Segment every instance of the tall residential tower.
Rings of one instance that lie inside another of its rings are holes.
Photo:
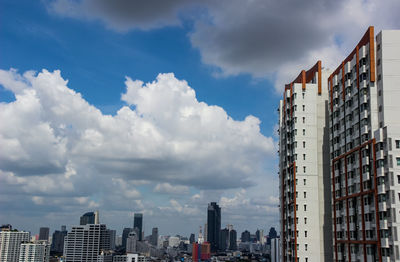
[[[310,70],[301,72],[295,80],[285,86],[283,98],[280,102],[279,132],[280,138],[279,144],[280,166],[280,198],[282,261],[332,261],[332,249],[330,201],[329,150],[328,117],[328,99],[327,78],[329,73],[321,68],[321,64],[319,60]]]
[[[329,78],[330,104],[329,108],[330,148],[332,190],[333,236],[335,261],[399,261],[400,213],[400,31],[388,30],[381,31],[375,38],[373,26],[369,28],[351,53],[341,63]]]

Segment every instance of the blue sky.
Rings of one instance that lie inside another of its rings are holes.
[[[0,122],[7,124],[0,127],[0,221],[37,234],[40,226],[50,226],[52,231],[63,224],[73,225],[81,214],[96,209],[100,210],[101,221],[119,232],[132,223],[132,212],[143,212],[146,235],[157,225],[161,234],[197,234],[199,227],[205,224],[207,202],[216,201],[222,206],[222,224],[233,224],[238,231],[264,229],[279,225],[276,138],[274,131],[277,121],[277,108],[284,84],[292,81],[302,69],[307,69],[321,59],[324,67],[334,68],[354,45],[370,24],[375,26],[376,33],[383,28],[399,28],[396,10],[400,8],[396,0],[384,0],[377,9],[373,0],[329,1],[306,1],[300,5],[295,1],[195,1],[61,0],[19,1],[1,0],[0,5]]]
[[[198,50],[191,46],[188,35],[193,29],[193,23],[186,21],[182,25],[147,31],[136,30],[120,33],[103,27],[100,22],[84,22],[49,14],[44,5],[39,2],[31,1],[17,2],[3,0],[1,22],[3,28],[0,32],[2,56],[0,63],[2,69],[16,68],[21,71],[46,69],[51,70],[60,69],[64,78],[69,79],[69,86],[82,94],[88,102],[95,105],[107,114],[114,114],[121,106],[120,94],[124,91],[123,82],[126,75],[146,82],[151,81],[161,72],[174,72],[177,78],[186,80],[196,92],[198,99],[212,105],[220,105],[234,118],[240,120],[249,114],[259,117],[262,122],[261,126],[263,134],[272,135],[273,131],[270,127],[276,122],[275,109],[279,95],[271,90],[273,84],[266,79],[254,79],[248,74],[226,77],[213,77],[214,73],[219,71],[217,67],[203,64]],[[10,99],[10,94],[3,94],[1,100]]]

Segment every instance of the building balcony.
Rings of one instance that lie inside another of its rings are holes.
[[[379,210],[380,211],[386,211],[387,210],[387,206],[386,202],[382,202],[378,204]]]
[[[381,247],[384,248],[389,248],[389,239],[387,238],[381,238]]]
[[[385,218],[385,220],[380,220],[380,229],[388,229],[388,222]]]
[[[382,194],[386,192],[385,184],[382,184],[377,186],[378,192],[378,194]]]

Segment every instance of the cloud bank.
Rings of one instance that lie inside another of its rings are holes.
[[[284,83],[290,82],[301,70],[310,67],[318,60],[322,60],[325,67],[336,68],[337,65],[355,45],[368,27],[372,25],[376,26],[376,32],[382,29],[398,29],[400,25],[397,12],[400,8],[400,2],[396,0],[386,0],[380,1],[368,0],[332,1],[326,0],[296,1],[292,0],[274,1],[255,0],[189,1],[174,0],[170,1],[140,1],[120,0],[116,1],[72,0],[54,0],[45,2],[50,13],[80,19],[101,21],[106,27],[119,32],[127,32],[131,30],[146,30],[171,26],[182,26],[184,19],[194,22],[188,36],[192,46],[198,49],[203,63],[215,67],[215,76],[229,76],[241,74],[249,74],[256,78],[268,78],[275,81],[275,87],[280,92]]]
[[[273,139],[260,134],[260,120],[253,116],[248,116],[242,121],[232,119],[223,108],[198,101],[195,92],[186,81],[177,79],[173,74],[159,74],[153,82],[147,83],[127,77],[125,82],[126,90],[120,98],[127,103],[114,115],[106,115],[89,103],[78,93],[68,87],[68,81],[62,78],[60,71],[25,72],[23,75],[12,69],[7,71],[0,69],[0,84],[15,95],[15,101],[0,103],[0,143],[2,147],[0,154],[1,207],[20,212],[31,202],[37,212],[64,212],[78,207],[89,208],[111,209],[116,211],[129,210],[143,211],[153,215],[158,212],[165,216],[165,212],[181,212],[185,215],[194,216],[200,212],[197,205],[188,197],[182,202],[183,197],[194,192],[214,191],[217,200],[222,196],[224,191],[253,187],[257,179],[266,177],[265,160],[272,156],[274,149]],[[152,199],[152,194],[147,193],[146,188],[156,194],[172,196],[167,205]],[[11,206],[18,199],[24,199],[20,205]],[[203,198],[202,205],[212,200]]]

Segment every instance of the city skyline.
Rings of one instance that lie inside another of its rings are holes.
[[[240,1],[233,1],[227,10],[222,4],[194,2],[190,3],[173,2],[167,4],[97,5],[91,0],[72,1],[62,0],[17,3],[5,0],[0,4],[4,14],[0,18],[3,27],[0,31],[0,121],[8,125],[0,125],[0,195],[0,222],[13,224],[15,228],[36,232],[41,227],[49,227],[51,233],[62,225],[79,225],[79,217],[87,211],[101,210],[100,220],[120,233],[124,227],[132,227],[134,213],[144,213],[143,230],[149,234],[154,226],[159,228],[158,234],[179,234],[188,236],[207,221],[205,210],[209,202],[217,202],[223,210],[222,225],[233,224],[238,233],[248,229],[252,233],[258,228],[279,227],[279,187],[277,145],[278,101],[287,82],[296,77],[300,68],[309,68],[318,60],[323,61],[324,67],[334,69],[346,53],[350,52],[364,29],[373,24],[377,33],[381,29],[400,28],[396,12],[400,7],[397,1],[383,1],[377,9],[372,1],[355,1],[317,4],[312,2],[308,4],[248,2],[244,13]],[[274,15],[283,11],[297,15],[284,20]]]

